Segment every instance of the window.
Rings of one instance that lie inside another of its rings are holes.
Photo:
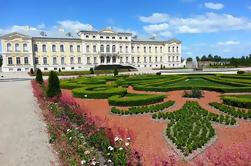
[[[93,48],[93,52],[97,52],[96,45],[94,45]]]
[[[128,37],[125,37],[125,39],[128,39]]]
[[[115,39],[115,37],[112,37],[112,39]]]
[[[24,52],[28,52],[28,47],[26,43],[24,44],[23,45],[23,50]]]
[[[146,63],[146,57],[144,57],[144,63]]]
[[[87,63],[90,64],[90,57],[87,57]]]
[[[101,63],[104,63],[104,58],[105,57],[101,56]]]
[[[134,47],[132,45],[131,50],[133,54],[134,52]]]
[[[19,64],[17,65],[21,64],[20,57],[16,57],[16,64]]]
[[[179,59],[177,55],[176,57],[176,61],[180,61],[177,59]]]
[[[179,52],[179,47],[177,45],[176,50],[176,52]]]
[[[109,36],[106,36],[106,39],[109,39]]]
[[[151,57],[149,57],[149,61],[151,64],[152,60]]]
[[[37,52],[38,51],[38,47],[37,44],[34,44],[34,52]]]
[[[86,45],[86,52],[89,52],[89,45]]]
[[[115,63],[116,63],[116,57],[114,55],[112,58],[112,62]]]
[[[157,57],[155,57],[155,61],[157,64]]]
[[[52,45],[52,52],[56,52],[56,45]]]
[[[64,65],[65,63],[65,58],[63,57],[61,57],[61,65]]]
[[[7,50],[8,52],[12,51],[11,46],[11,44],[9,42],[7,45]]]
[[[120,63],[123,63],[123,59],[124,58],[120,57]]]
[[[137,62],[140,63],[140,57],[137,57]]]
[[[170,62],[170,56],[168,56],[168,62]]]
[[[110,57],[108,55],[107,59],[107,63],[110,63]]]
[[[110,45],[107,45],[106,48],[106,52],[110,52]]]
[[[78,57],[78,64],[81,64],[81,57]]]
[[[8,57],[8,64],[11,65],[13,64],[12,59],[11,57]]]
[[[60,52],[64,52],[64,45],[60,45]]]
[[[80,45],[78,45],[77,48],[77,52],[80,52]]]
[[[115,53],[116,51],[116,46],[114,44],[112,47],[112,52]]]
[[[120,53],[124,52],[122,50],[122,46],[120,46]]]
[[[104,52],[104,45],[101,45],[100,48],[100,52]]]
[[[149,53],[151,53],[151,47],[149,47]]]
[[[46,52],[46,45],[42,45],[42,51],[45,52]]]
[[[24,64],[27,64],[25,65],[29,64],[29,62],[28,57],[24,57]]]
[[[126,63],[128,63],[128,57],[126,57]]]
[[[126,53],[130,52],[128,50],[128,46],[126,46]]]
[[[21,51],[20,50],[19,44],[15,44],[15,51],[17,52]]]
[[[155,53],[157,53],[157,47],[155,47]]]
[[[86,35],[86,38],[89,38],[89,35]]]
[[[133,64],[134,62],[134,57],[131,58],[132,62]]]
[[[55,57],[53,57],[53,65],[57,65],[57,58]]]
[[[119,37],[119,39],[122,39],[122,37]]]
[[[162,57],[160,57],[160,62],[162,62]]]
[[[160,53],[162,53],[162,47],[160,47]]]
[[[47,57],[43,57],[43,64],[46,65],[47,63]]]
[[[174,55],[172,58],[173,63],[175,60],[174,59]]]
[[[97,38],[95,37],[97,36],[93,35],[93,39]]]
[[[138,45],[137,47],[137,51],[139,54],[140,50],[140,47]]]
[[[36,64],[38,64],[39,61],[38,57],[35,57],[34,62]]]
[[[103,39],[103,36],[100,36],[100,39]]]
[[[144,47],[144,53],[146,53],[146,47]]]
[[[70,64],[74,64],[74,57],[70,57]]]
[[[170,52],[170,45],[168,48],[168,52]]]
[[[70,45],[70,52],[74,52],[73,45]]]
[[[94,58],[94,62],[96,65],[97,61],[97,58],[95,56]]]
[[[172,52],[175,52],[175,47],[173,45],[172,50]]]

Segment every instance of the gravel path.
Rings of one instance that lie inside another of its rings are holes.
[[[48,142],[48,135],[46,132],[46,124],[42,120],[41,110],[39,108],[32,94],[32,91],[30,81],[26,79],[12,79],[10,77],[15,78],[12,74],[7,80],[0,80],[0,146],[0,165],[9,166],[43,166],[56,165],[56,159],[55,155],[52,151],[50,146]],[[17,77],[21,78],[20,75]]]

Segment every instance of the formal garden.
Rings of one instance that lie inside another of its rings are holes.
[[[71,159],[71,162],[86,162],[82,165],[87,165],[93,162],[92,157],[99,160],[94,162],[118,165],[127,165],[128,163],[148,165],[155,163],[162,163],[162,165],[173,165],[177,162],[184,164],[193,164],[207,162],[212,164],[216,162],[211,153],[211,157],[207,157],[207,161],[200,157],[209,153],[212,147],[218,148],[218,142],[225,139],[218,131],[222,128],[229,130],[241,129],[244,122],[250,129],[251,109],[251,75],[246,74],[236,75],[211,74],[205,75],[123,75],[119,76],[81,76],[77,78],[67,79],[60,80],[60,94],[58,99],[48,100],[49,104],[49,108],[55,118],[66,119],[72,124],[60,131],[68,140],[69,146],[78,149],[74,153],[77,157]],[[56,92],[49,93],[51,81],[49,77],[48,83],[38,79],[37,80],[41,86],[41,91],[45,91],[48,97],[54,97]],[[230,165],[238,165],[237,162],[250,163],[251,159],[233,154]],[[58,132],[54,133],[54,129],[50,140],[52,143],[58,141]],[[241,134],[247,134],[247,137],[251,138],[251,130],[244,129],[248,131]],[[65,104],[65,95],[70,99],[71,103]],[[117,135],[120,142],[115,141],[111,136]],[[226,163],[231,161],[223,157],[221,163]],[[164,148],[163,154],[158,152],[157,148]],[[251,155],[251,148],[245,152]],[[85,155],[86,149],[92,155]],[[153,151],[151,151],[145,146],[151,146]],[[158,126],[155,131],[151,126]],[[122,133],[130,133],[130,137]],[[120,132],[114,131],[119,127]],[[173,155],[170,159],[168,152]],[[74,147],[81,145],[81,149]],[[111,146],[114,150],[108,151]],[[154,159],[149,157],[155,155]],[[89,128],[94,128],[91,132]],[[235,142],[228,141],[234,144]],[[146,133],[150,135],[145,136]]]

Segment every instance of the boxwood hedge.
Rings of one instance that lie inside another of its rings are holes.
[[[221,97],[224,103],[224,104],[231,105],[236,107],[245,108],[251,108],[251,95],[240,95],[236,96],[223,96]]]
[[[164,100],[165,96],[166,95],[159,95],[141,94],[127,94],[126,96],[122,96],[118,95],[109,97],[108,100],[110,105],[117,106],[135,106],[151,104],[161,102]]]

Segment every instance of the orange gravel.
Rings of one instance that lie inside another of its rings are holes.
[[[133,133],[132,144],[133,148],[141,153],[143,159],[144,165],[148,165],[151,166],[156,165],[161,165],[161,161],[165,161],[171,154],[175,154],[170,145],[165,141],[164,137],[164,133],[167,126],[167,122],[163,121],[157,121],[152,119],[150,115],[143,115],[123,116],[115,115],[110,112],[111,107],[109,105],[107,99],[80,99],[76,98],[76,100],[83,110],[87,111],[92,116],[97,118],[105,122],[106,127],[115,128],[121,128],[129,131]],[[223,148],[233,144],[233,143],[238,142],[244,141],[251,138],[251,122],[245,121],[238,121],[239,125],[238,127],[229,127],[222,125],[213,125],[216,131],[218,137],[215,143],[210,147],[208,149],[218,146],[223,145]],[[196,99],[182,98],[184,91],[158,92],[151,92],[135,91],[132,87],[128,87],[128,92],[133,93],[156,94],[166,94],[167,96],[166,100],[171,100],[175,101],[175,105],[168,109],[167,111],[175,111],[179,109],[183,106],[186,101],[198,101],[201,107],[211,112],[219,113],[219,111],[212,109],[207,103],[214,102],[222,102],[220,98],[221,93],[214,92],[204,91],[204,97],[200,99]],[[176,165],[187,165],[188,163],[183,161],[179,161]],[[63,93],[71,93],[71,90],[63,90]],[[198,155],[199,156],[206,152],[205,151]]]

